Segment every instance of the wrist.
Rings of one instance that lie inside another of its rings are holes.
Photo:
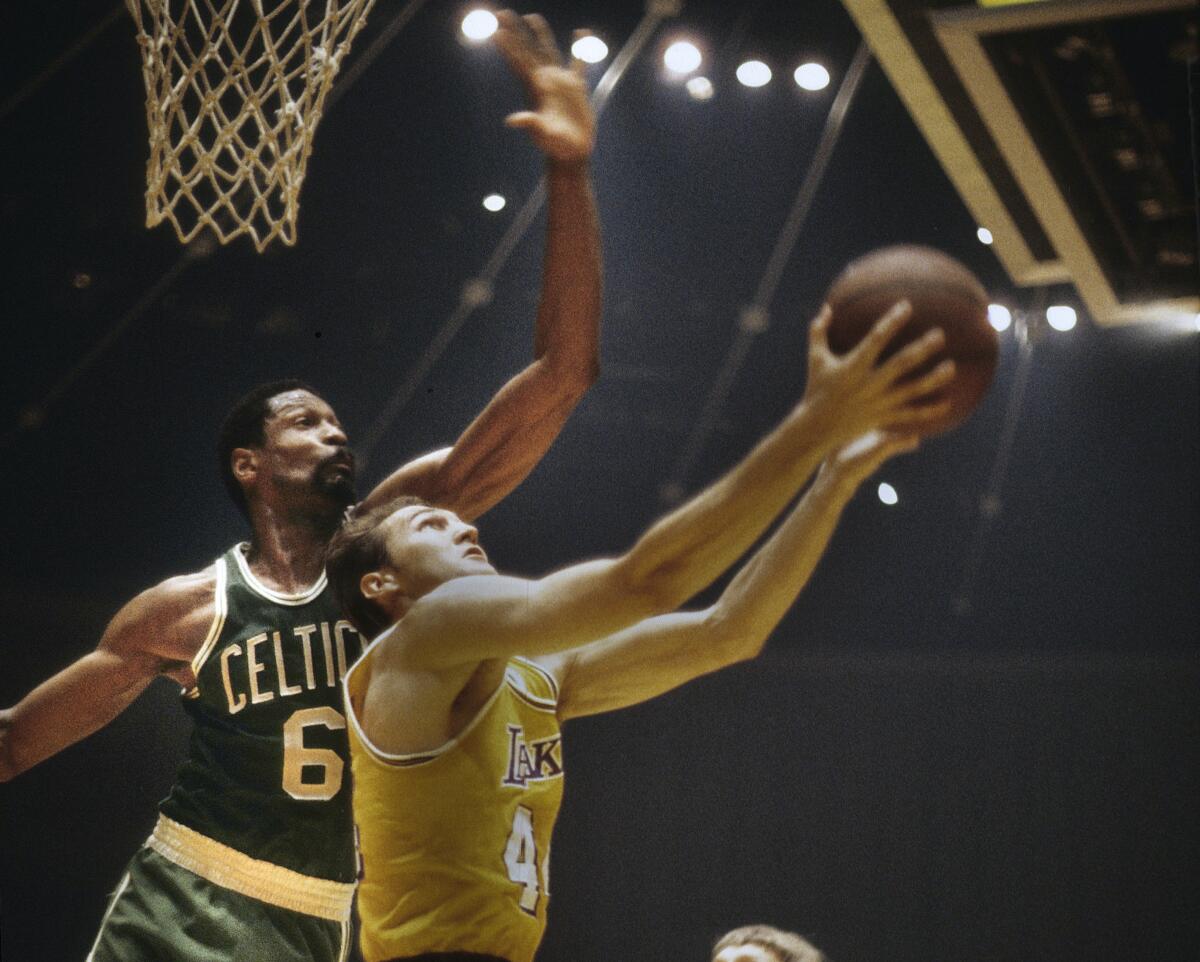
[[[794,424],[794,430],[803,435],[812,451],[823,461],[854,437],[854,431],[838,404],[824,396],[806,397],[794,409],[788,420]]]
[[[549,181],[570,181],[575,180],[586,181],[590,175],[590,154],[581,158],[570,160],[557,159],[549,156],[545,158],[546,173]]]

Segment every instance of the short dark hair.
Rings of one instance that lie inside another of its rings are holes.
[[[230,496],[242,514],[249,518],[249,511],[244,492],[233,472],[230,461],[233,450],[240,448],[259,447],[265,443],[264,425],[270,410],[269,402],[273,398],[288,391],[302,390],[317,394],[308,384],[297,379],[283,379],[262,384],[247,393],[237,401],[224,418],[219,432],[217,448],[218,470]]]
[[[805,939],[797,934],[766,925],[756,924],[741,927],[733,930],[720,937],[713,945],[711,956],[714,957],[725,948],[746,945],[754,945],[764,948],[777,956],[780,962],[829,962],[826,956]]]
[[[364,596],[360,584],[363,575],[380,567],[386,560],[384,540],[380,531],[380,524],[398,509],[414,505],[429,506],[423,499],[405,494],[362,512],[350,511],[346,520],[332,538],[326,550],[326,573],[336,599],[344,614],[365,638],[373,638],[389,626],[390,619],[375,601]]]

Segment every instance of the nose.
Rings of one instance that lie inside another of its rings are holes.
[[[460,544],[466,542],[473,544],[478,544],[478,532],[476,528],[470,525],[462,524],[454,537],[454,544]]]
[[[342,447],[348,445],[348,439],[344,431],[340,425],[330,422],[326,422],[323,434],[323,440],[328,444],[332,446]]]

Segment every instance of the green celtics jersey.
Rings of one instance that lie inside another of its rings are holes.
[[[342,708],[340,678],[362,650],[360,635],[341,615],[324,575],[306,593],[287,595],[267,589],[252,573],[240,545],[217,560],[216,616],[205,643],[192,663],[196,685],[183,693],[183,704],[195,723],[188,755],[161,810],[165,816],[246,855],[307,875],[342,882],[353,881],[356,872],[351,812],[347,736]]]

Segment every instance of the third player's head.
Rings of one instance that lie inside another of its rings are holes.
[[[732,930],[718,939],[712,949],[711,962],[828,962],[827,958],[807,940],[796,934],[765,925],[749,925]]]
[[[304,383],[292,379],[265,384],[248,393],[235,404],[222,424],[218,445],[218,458],[223,480],[238,507],[253,521],[255,506],[263,506],[287,520],[309,520],[329,525],[331,531],[345,508],[356,501],[354,461],[344,432],[331,407]]]
[[[329,580],[345,613],[364,635],[371,638],[402,616],[412,602],[450,580],[465,576],[496,573],[479,544],[477,530],[450,511],[430,505],[418,498],[402,497],[350,518],[335,534],[328,549],[326,563]]]

